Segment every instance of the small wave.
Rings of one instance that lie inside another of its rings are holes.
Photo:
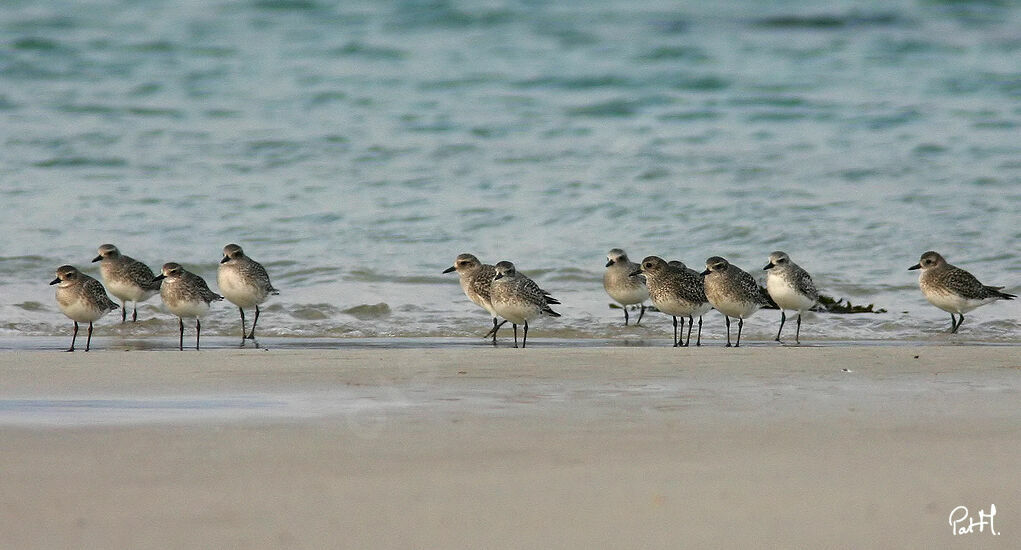
[[[365,320],[376,319],[388,316],[391,312],[391,307],[387,304],[382,302],[375,304],[365,304],[352,307],[341,311],[344,313],[355,317],[360,320]]]
[[[67,167],[76,168],[86,168],[90,167],[111,168],[123,167],[128,165],[128,161],[124,158],[116,157],[57,157],[33,163],[33,166],[41,168],[63,168]]]
[[[903,25],[908,22],[897,13],[887,12],[885,13],[863,14],[856,13],[842,14],[794,15],[783,15],[756,19],[751,22],[752,26],[775,29],[805,29],[818,30],[841,29],[850,27]]]

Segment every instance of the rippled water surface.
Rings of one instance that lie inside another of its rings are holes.
[[[267,267],[281,293],[266,306],[259,327],[265,336],[313,338],[469,336],[486,332],[490,319],[463,296],[454,276],[440,274],[459,252],[472,252],[489,263],[508,258],[563,302],[561,319],[536,322],[530,335],[554,338],[665,338],[669,323],[661,314],[625,330],[600,285],[606,250],[622,246],[637,260],[652,253],[699,267],[709,255],[721,255],[758,276],[770,250],[783,249],[813,274],[824,293],[888,309],[882,315],[814,315],[802,329],[806,340],[942,339],[949,316],[924,302],[908,267],[933,248],[988,283],[1021,289],[1021,33],[1021,5],[1014,2],[684,2],[613,0],[587,2],[479,1],[340,2],[321,0],[49,1],[9,0],[0,12],[0,232],[0,337],[65,336],[70,328],[47,285],[57,265],[71,263],[99,275],[90,260],[105,241],[153,266],[176,260],[213,283],[222,245],[236,241]],[[968,316],[961,338],[1018,342],[1021,307],[1017,301],[987,306]],[[125,339],[176,338],[176,322],[153,298],[139,311],[144,322],[122,327],[112,314],[98,323],[98,333]],[[240,333],[236,308],[218,303],[202,328],[214,337]],[[749,338],[771,338],[777,314],[766,311],[745,324]],[[723,324],[711,313],[706,330],[718,338]]]

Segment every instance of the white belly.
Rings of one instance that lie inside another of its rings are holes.
[[[539,316],[540,312],[538,308],[531,304],[505,303],[494,303],[493,305],[497,315],[515,324],[522,324]]]
[[[796,292],[793,287],[780,277],[776,276],[768,276],[766,282],[766,287],[770,296],[779,307],[785,310],[789,310],[806,311],[815,305],[815,301],[802,294]]]
[[[66,306],[60,305],[61,311],[69,318],[78,322],[93,322],[105,315],[108,311],[89,307],[85,301],[77,300]]]
[[[136,285],[115,280],[109,281],[104,280],[107,290],[115,297],[119,299],[123,302],[131,301],[132,302],[138,302],[146,300],[156,294],[156,291],[142,289]]]
[[[217,283],[221,294],[228,300],[241,308],[252,307],[265,301],[267,294],[257,287],[248,283],[234,270],[219,270],[217,276]]]
[[[973,310],[983,305],[993,302],[997,298],[989,298],[981,300],[971,299],[966,299],[956,294],[948,293],[945,294],[932,292],[924,294],[929,302],[939,308],[950,313],[962,314]]]
[[[748,317],[755,313],[761,307],[757,303],[738,301],[722,300],[711,304],[720,312],[727,316],[743,319]]]
[[[649,293],[647,287],[643,286],[634,286],[636,287],[612,288],[614,287],[607,288],[607,292],[615,301],[624,306],[635,304],[639,304],[649,299]]]
[[[179,301],[172,305],[167,302],[167,307],[173,314],[183,318],[197,318],[205,316],[209,310],[209,304],[201,300],[197,302]]]
[[[684,301],[674,300],[654,300],[653,303],[657,309],[664,313],[674,316],[698,316],[704,314],[705,311],[708,311],[708,305],[703,306]]]

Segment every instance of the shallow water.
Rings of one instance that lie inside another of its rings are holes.
[[[804,340],[944,340],[949,316],[924,302],[908,267],[933,248],[988,283],[1018,290],[1021,189],[1021,69],[1021,5],[996,2],[685,2],[605,0],[578,5],[517,2],[144,1],[40,2],[13,0],[0,13],[0,202],[6,210],[0,221],[0,334],[14,343],[70,334],[47,284],[57,266],[68,262],[96,274],[95,249],[108,241],[152,266],[176,260],[214,283],[221,247],[236,241],[267,267],[281,294],[266,305],[258,328],[267,337],[307,339],[470,337],[488,330],[489,317],[464,298],[454,276],[440,274],[459,252],[471,252],[490,263],[509,258],[563,302],[561,319],[536,322],[532,337],[621,341],[667,339],[671,328],[662,314],[646,318],[641,329],[623,328],[600,285],[605,252],[623,246],[635,260],[652,253],[698,266],[710,255],[721,255],[758,276],[770,250],[783,249],[813,274],[823,293],[888,309],[880,315],[813,315],[802,328]],[[1021,303],[992,304],[967,316],[965,339],[1007,343],[1019,341]],[[152,299],[139,312],[143,322],[123,327],[112,315],[98,322],[97,333],[111,338],[176,340],[176,321]],[[240,333],[236,308],[218,303],[202,328],[214,338]],[[744,326],[749,339],[768,339],[776,332],[776,312],[762,312]],[[722,321],[712,312],[705,328],[712,339],[722,337]]]

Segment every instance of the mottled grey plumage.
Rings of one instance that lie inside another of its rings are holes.
[[[672,316],[674,328],[674,347],[689,346],[694,317],[698,315],[700,322],[696,346],[700,345],[701,317],[712,308],[706,297],[701,274],[689,269],[680,261],[667,262],[656,256],[649,256],[643,259],[637,271],[644,275],[651,299],[657,309]],[[677,333],[677,317],[681,317],[681,332],[685,316],[689,319],[688,340],[683,344]]]
[[[460,284],[467,297],[473,302],[488,311],[493,317],[493,327],[484,337],[492,336],[495,346],[497,330],[504,323],[497,320],[498,316],[492,306],[491,297],[491,286],[496,273],[495,267],[491,265],[482,263],[478,258],[471,254],[464,253],[457,256],[453,265],[442,272],[445,273],[458,272]]]
[[[513,324],[515,336],[515,347],[517,347],[517,324],[524,324],[524,336],[522,342],[522,347],[526,347],[528,327],[528,321],[544,314],[554,317],[561,316],[550,308],[551,304],[561,303],[543,290],[531,279],[517,272],[514,264],[508,261],[501,261],[494,266],[496,271],[491,289],[491,299],[493,307],[497,314]]]
[[[639,324],[644,314],[645,308],[644,301],[649,299],[649,292],[645,284],[644,276],[634,274],[640,265],[630,261],[625,251],[615,247],[608,252],[606,267],[603,278],[604,289],[611,298],[623,306],[625,326],[629,325],[629,317],[627,306],[635,304],[640,304],[640,315],[635,325]]]
[[[74,322],[74,328],[71,346],[67,351],[74,351],[74,346],[79,327],[78,322],[88,322],[89,326],[87,342],[85,351],[89,351],[93,329],[93,321],[97,320],[110,311],[118,309],[118,305],[109,298],[103,285],[97,280],[80,272],[77,268],[69,265],[63,265],[56,270],[56,278],[48,284],[53,285],[59,285],[56,290],[55,296],[59,307],[64,314]]]
[[[255,340],[255,330],[260,314],[259,304],[265,302],[269,295],[276,295],[280,292],[272,286],[268,273],[260,263],[248,257],[240,246],[236,244],[227,244],[223,250],[223,257],[219,265],[217,275],[217,281],[219,289],[227,300],[238,306],[242,325],[242,344],[245,339]],[[244,308],[255,306],[255,317],[252,328],[251,333],[246,335]]]
[[[222,296],[210,290],[207,284],[201,277],[186,270],[179,264],[172,262],[163,264],[161,274],[154,279],[163,281],[160,292],[161,297],[170,311],[179,317],[180,338],[179,349],[183,350],[183,336],[184,330],[183,317],[196,318],[196,349],[199,349],[200,332],[201,328],[200,318],[207,313],[211,302],[223,300]]]
[[[727,327],[727,347],[731,347],[730,336],[730,317],[737,317],[739,321],[738,339],[734,347],[739,347],[744,318],[748,317],[764,305],[768,305],[768,301],[751,275],[721,257],[713,256],[706,260],[707,269],[703,272],[706,297],[713,307],[724,314]]]
[[[919,263],[909,268],[909,270],[922,269],[919,279],[920,288],[928,301],[937,307],[950,313],[952,321],[951,333],[956,333],[963,322],[964,314],[981,306],[1000,299],[1012,299],[1017,296],[1000,291],[1005,287],[998,287],[983,285],[971,273],[948,263],[938,252],[928,251],[921,256]],[[960,315],[959,319],[955,318],[954,313]]]
[[[91,261],[100,263],[100,269],[103,280],[110,293],[122,301],[122,322],[126,322],[126,304],[130,301],[134,303],[132,321],[137,321],[137,303],[148,299],[159,292],[160,282],[154,280],[154,275],[151,269],[145,264],[129,256],[121,254],[118,248],[111,244],[102,244],[98,250],[98,255]]]
[[[768,263],[763,269],[767,271],[766,288],[771,298],[781,310],[781,323],[775,340],[779,342],[782,329],[786,319],[785,310],[789,309],[798,311],[796,338],[796,343],[800,343],[800,329],[803,312],[808,310],[814,306],[818,300],[818,292],[810,276],[806,271],[791,260],[787,254],[781,251],[776,251],[770,254]]]

